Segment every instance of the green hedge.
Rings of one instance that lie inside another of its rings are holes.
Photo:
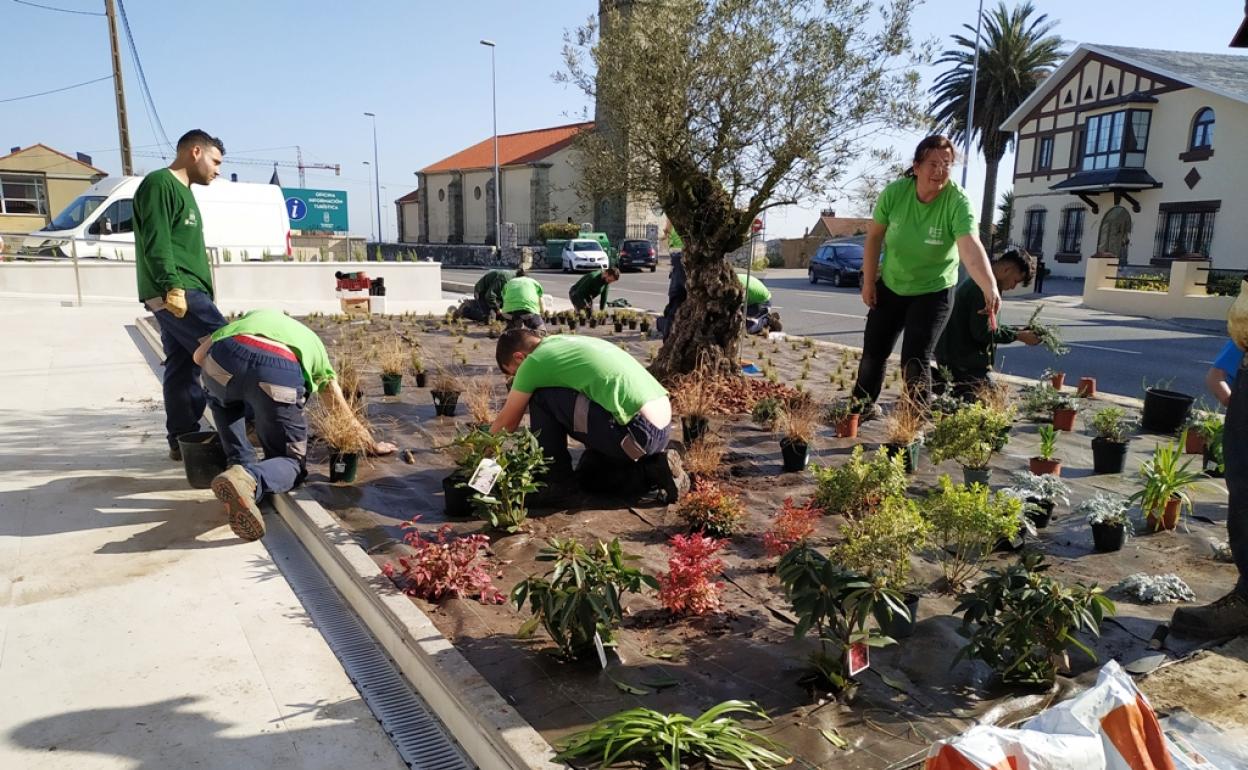
[[[577,237],[580,232],[580,225],[578,224],[563,222],[548,222],[540,225],[538,229],[538,233],[540,240],[544,242],[548,240],[557,239],[569,240]]]
[[[1241,284],[1244,277],[1243,273],[1237,272],[1210,270],[1206,282],[1206,292],[1211,295],[1232,296],[1239,296]]]

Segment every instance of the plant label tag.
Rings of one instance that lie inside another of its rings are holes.
[[[501,472],[501,466],[494,460],[490,458],[483,458],[468,481],[468,486],[483,495],[489,495]]]
[[[603,670],[607,669],[608,665],[605,648],[599,633],[596,631],[593,638],[595,648],[601,667]]]
[[[869,647],[863,643],[855,643],[850,645],[846,651],[846,666],[849,676],[854,676],[870,667],[869,658]]]

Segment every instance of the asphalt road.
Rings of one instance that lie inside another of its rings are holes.
[[[1076,383],[1080,376],[1096,376],[1100,390],[1128,396],[1142,396],[1142,383],[1170,380],[1172,388],[1194,395],[1205,395],[1204,375],[1226,339],[1224,327],[1212,322],[1173,322],[1113,314],[1081,307],[1081,284],[1075,281],[1048,279],[1044,294],[1005,298],[1003,323],[1024,324],[1039,303],[1044,305],[1041,320],[1058,327],[1072,352],[1058,359],[1042,348],[1015,344],[998,348],[998,371],[1034,378],[1050,367],[1066,371],[1068,384]],[[866,312],[856,289],[809,284],[804,270],[768,270],[761,276],[773,294],[773,306],[780,311],[786,332],[861,347]],[[661,312],[667,297],[668,267],[661,263],[657,272],[626,273],[611,289],[611,297],[626,297],[634,306]],[[540,270],[532,272],[548,292],[564,298],[578,276]],[[480,270],[443,268],[444,280],[474,282],[482,274]]]

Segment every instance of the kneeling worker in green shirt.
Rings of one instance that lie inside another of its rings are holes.
[[[755,276],[747,276],[741,273],[737,273],[737,279],[745,290],[746,297],[745,320],[748,334],[759,334],[768,329],[778,332],[782,330],[779,314],[771,310],[770,301],[772,295],[770,291],[760,279]]]
[[[576,311],[592,311],[594,299],[599,299],[599,310],[605,310],[608,300],[609,286],[618,280],[620,276],[619,268],[611,267],[605,269],[592,272],[579,279],[571,288],[569,292],[569,297]]]
[[[507,281],[502,291],[503,302],[501,311],[509,329],[524,327],[534,330],[544,330],[544,322],[542,318],[542,303],[543,289],[540,283],[526,275],[525,270],[522,268],[517,270],[514,277]]]
[[[492,432],[515,430],[527,410],[530,425],[550,462],[546,483],[556,485],[572,479],[572,465],[567,443],[569,435],[611,462],[640,463],[648,489],[659,489],[667,503],[674,503],[689,486],[677,452],[668,449],[672,418],[671,405],[664,387],[630,354],[603,339],[571,335],[544,337],[526,328],[505,331],[497,345],[496,358],[502,372],[515,378],[505,403],[491,427]]]
[[[482,323],[487,323],[493,320],[496,313],[501,312],[503,301],[505,285],[516,275],[514,271],[502,269],[494,269],[486,272],[474,285],[474,296],[472,300],[464,300],[458,311],[458,315]]]
[[[286,492],[301,482],[305,476],[307,424],[303,409],[310,393],[322,393],[325,409],[351,415],[323,343],[312,330],[277,310],[256,310],[217,330],[194,353],[194,362],[203,368],[202,380],[213,418],[227,457],[228,468],[212,480],[213,493],[224,503],[232,531],[248,542],[262,537],[266,530],[257,504],[266,494]],[[375,441],[364,426],[351,416],[362,446],[371,454],[382,455],[397,451],[393,444]],[[266,459],[259,461],[246,433],[243,413],[248,406],[254,415],[254,426]]]

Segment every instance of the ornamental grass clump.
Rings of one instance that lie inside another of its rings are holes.
[[[340,358],[335,367],[336,378],[345,397],[349,402],[358,400],[362,392],[359,368],[354,358],[348,356]]]
[[[775,432],[783,439],[795,444],[809,446],[813,441],[820,422],[820,414],[818,406],[807,397],[796,396],[785,400],[777,416]]]
[[[725,448],[724,442],[717,437],[707,434],[697,439],[687,448],[683,457],[683,468],[693,479],[709,479],[718,475],[720,470]]]
[[[842,514],[850,518],[869,514],[888,496],[903,494],[907,484],[904,458],[900,454],[890,458],[885,448],[878,449],[869,460],[865,458],[862,446],[858,444],[853,450],[848,461],[840,466],[812,466],[817,488],[812,502],[826,514]]]
[[[431,535],[420,532],[416,527],[417,517],[408,523],[404,541],[413,551],[410,555],[399,557],[397,565],[388,562],[382,566],[383,573],[392,580],[407,594],[433,602],[455,596],[475,596],[484,604],[501,604],[504,600],[503,594],[493,585],[489,571],[476,560],[489,549],[489,538],[481,534],[458,536],[453,533],[450,524],[444,524]]]
[[[310,421],[314,432],[330,447],[338,454],[364,454],[374,443],[369,422],[362,404],[353,400],[347,400],[347,408],[330,406],[318,399],[317,404],[309,410]]]
[[[391,376],[402,375],[407,367],[410,360],[409,353],[397,335],[389,335],[384,337],[377,350],[377,360],[382,374]]]
[[[462,396],[463,402],[473,423],[479,425],[491,425],[495,417],[494,405],[495,389],[493,379],[487,376],[478,376],[467,379]]]
[[[931,540],[945,580],[950,588],[957,589],[977,572],[980,563],[999,540],[1015,538],[1022,524],[1022,502],[1016,496],[992,492],[984,485],[955,484],[945,475],[939,479],[938,486],[921,501],[920,510],[931,525]]]
[[[723,583],[710,580],[723,570],[723,561],[713,555],[724,546],[725,541],[695,533],[687,536],[678,534],[671,538],[672,553],[669,557],[667,573],[659,577],[659,599],[670,612],[677,615],[703,615],[720,609],[720,593],[723,588]]]
[[[722,490],[717,483],[704,479],[696,483],[693,490],[679,499],[675,513],[690,526],[690,530],[717,537],[729,537],[738,530],[743,515],[740,502],[736,495]]]
[[[781,508],[774,518],[772,528],[763,535],[763,545],[770,556],[781,556],[799,544],[804,542],[814,533],[817,522],[822,515],[822,511],[809,502],[800,506],[795,504],[791,496],[784,500]]]

